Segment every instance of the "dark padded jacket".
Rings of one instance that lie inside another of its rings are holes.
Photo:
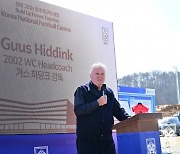
[[[125,112],[124,108],[121,108],[120,105],[116,99],[113,92],[110,88],[105,88],[105,92],[107,96],[107,104],[103,106],[99,106],[97,100],[98,98],[102,96],[102,91],[103,90],[99,91],[96,85],[94,85],[91,81],[87,84],[81,86],[77,88],[74,94],[74,111],[76,115],[77,119],[77,136],[81,137],[90,138],[94,138],[100,136],[111,136],[112,134],[112,129],[114,122],[113,116],[114,116],[120,121],[127,119],[130,116]]]

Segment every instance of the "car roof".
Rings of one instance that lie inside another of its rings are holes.
[[[173,117],[163,117],[163,118],[158,120],[158,123],[161,123],[167,120],[172,119],[177,119],[179,121],[178,117],[174,116],[176,117],[171,116]]]

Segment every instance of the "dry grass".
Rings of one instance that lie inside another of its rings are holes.
[[[159,105],[157,106],[156,107],[156,112],[158,113],[162,113],[163,117],[166,117],[171,116],[178,112],[180,112],[180,105]]]

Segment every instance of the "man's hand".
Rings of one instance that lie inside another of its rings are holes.
[[[107,96],[105,95],[103,96],[102,96],[97,100],[99,104],[99,106],[103,106],[103,105],[107,104]]]

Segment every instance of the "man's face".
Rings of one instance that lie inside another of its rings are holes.
[[[101,88],[102,85],[105,81],[105,72],[104,68],[96,68],[91,72],[90,77],[92,82],[99,88]]]

